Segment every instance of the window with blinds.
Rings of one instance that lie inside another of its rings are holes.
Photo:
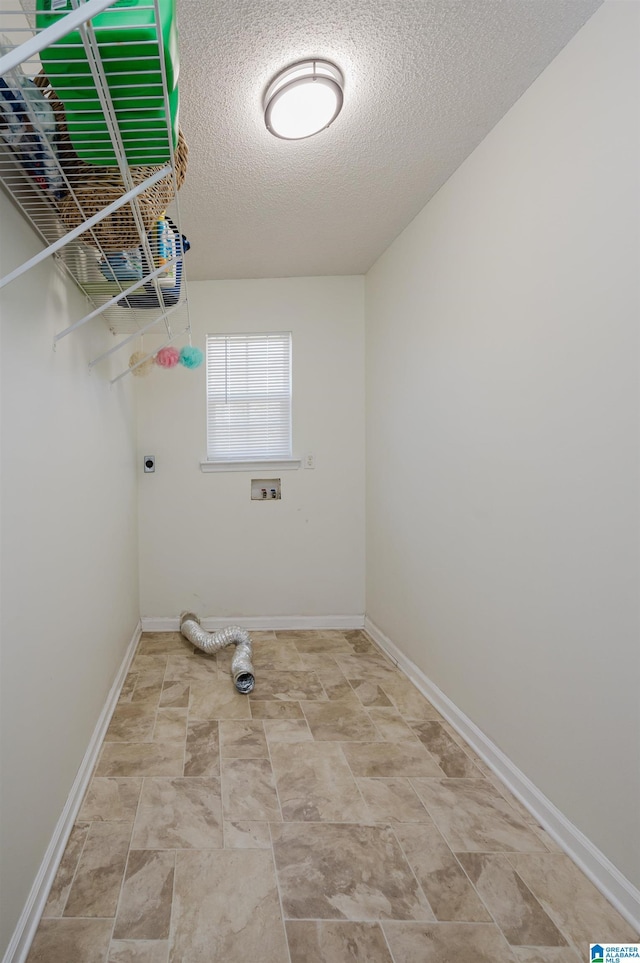
[[[291,387],[291,332],[278,333],[235,335],[208,335],[207,340],[207,456],[210,461],[242,461],[290,458],[292,450]]]

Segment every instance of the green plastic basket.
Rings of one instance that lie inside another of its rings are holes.
[[[178,88],[179,60],[175,0],[158,0],[160,23],[156,25],[153,0],[117,0],[112,7],[93,18],[92,23],[109,91],[123,139],[127,158],[131,164],[162,164],[170,158],[167,130],[171,132],[174,149],[178,143],[179,105]],[[110,142],[107,126],[79,31],[73,31],[41,52],[41,58],[50,81],[65,109],[69,134],[73,147],[86,162],[104,166],[115,165],[117,161]],[[63,17],[72,9],[71,0],[37,0],[37,28],[43,29]],[[170,117],[167,125],[163,90],[162,63],[166,74]]]

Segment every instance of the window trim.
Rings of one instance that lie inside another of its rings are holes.
[[[200,463],[201,471],[206,472],[233,471],[252,471],[256,469],[275,471],[297,469],[301,467],[301,459],[294,457],[291,450],[293,446],[293,413],[292,406],[293,384],[292,351],[292,331],[268,331],[212,333],[206,335],[207,347],[207,362],[209,339],[244,338],[262,338],[288,336],[289,350],[289,430],[290,454],[282,453],[253,458],[247,453],[249,457],[241,458],[209,458],[209,451],[206,456]],[[209,382],[207,369],[206,388],[206,405],[207,433],[209,421]]]
[[[258,469],[272,471],[293,470],[301,468],[301,459],[292,458],[290,459],[274,460],[222,461],[212,461],[206,460],[200,462],[200,468],[203,473],[218,472],[231,472],[254,471]]]

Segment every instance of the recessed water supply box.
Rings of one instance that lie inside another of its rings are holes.
[[[251,479],[251,500],[268,501],[277,500],[281,500],[281,481],[278,477],[273,479]]]

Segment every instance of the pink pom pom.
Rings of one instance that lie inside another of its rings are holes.
[[[174,367],[178,364],[180,356],[179,351],[175,348],[170,346],[160,349],[155,356],[155,363],[160,366],[166,368],[170,368]]]

